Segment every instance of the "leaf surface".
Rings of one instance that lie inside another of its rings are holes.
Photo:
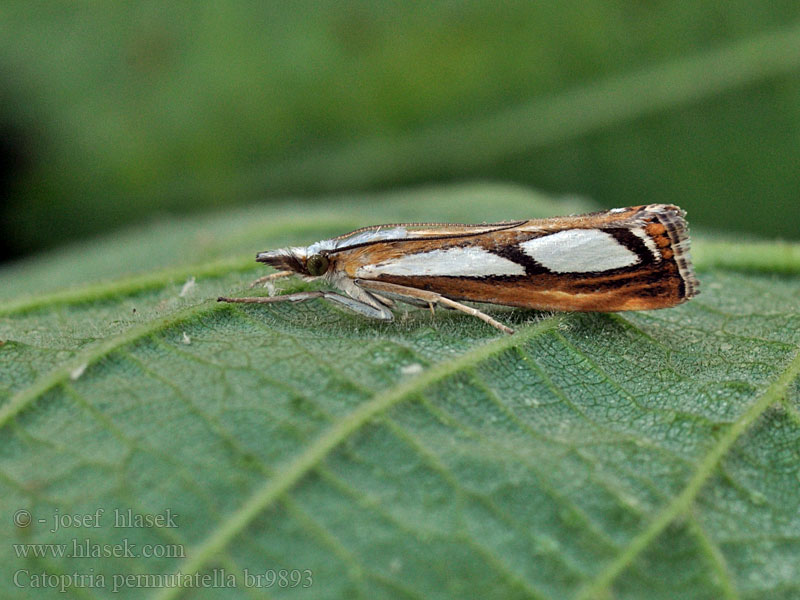
[[[371,222],[415,220],[477,221],[576,212],[589,208],[577,201],[565,205],[512,187],[464,186],[373,197],[256,207],[219,216],[157,224],[41,257],[3,272],[0,312],[0,533],[7,542],[0,549],[2,597],[64,597],[54,588],[31,590],[37,574],[105,576],[101,585],[68,588],[77,597],[106,598],[117,583],[119,598],[311,597],[320,598],[732,598],[795,597],[800,591],[800,354],[800,255],[796,246],[761,243],[736,248],[695,235],[702,294],[675,309],[642,313],[553,315],[490,306],[491,313],[519,330],[510,337],[462,314],[400,309],[395,323],[375,324],[321,302],[253,307],[216,304],[216,295],[238,291],[264,270],[252,262],[252,253],[287,243],[307,243]],[[81,558],[72,547],[88,539],[90,544],[150,546],[169,556]],[[244,574],[266,576],[281,569],[312,572],[312,587],[255,589]],[[175,515],[175,527],[114,527],[114,512]],[[177,587],[174,579],[146,580],[176,573],[235,577],[235,587],[212,588],[202,583]],[[53,527],[54,515],[96,515],[98,527]],[[66,544],[67,558],[31,556],[33,544]],[[21,508],[33,515],[30,527],[16,527],[13,518]]]

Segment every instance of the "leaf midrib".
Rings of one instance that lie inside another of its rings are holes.
[[[187,573],[197,573],[209,560],[222,551],[233,538],[245,529],[247,525],[306,475],[347,438],[376,417],[406,399],[413,397],[437,382],[465,368],[477,364],[491,356],[557,328],[561,322],[561,317],[555,316],[520,329],[512,336],[504,336],[477,347],[453,359],[438,363],[415,378],[378,394],[336,422],[300,454],[281,468],[275,469],[275,475],[260,488],[235,512],[222,523],[213,534],[186,554],[193,557],[180,565],[176,572]],[[166,600],[177,597],[183,590],[177,588],[166,588],[154,597],[160,600]]]

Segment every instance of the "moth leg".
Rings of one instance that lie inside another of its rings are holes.
[[[263,276],[253,281],[249,286],[249,288],[253,288],[259,285],[264,284],[266,288],[268,283],[280,278],[289,276],[295,273],[291,271],[281,271]]]
[[[379,304],[377,307],[344,295],[333,292],[324,292],[324,298],[330,301],[336,302],[361,315],[370,318],[385,321],[391,321],[395,318],[392,312]]]
[[[499,322],[480,310],[470,307],[445,297],[437,293],[380,281],[356,279],[355,284],[376,294],[387,294],[412,303],[425,303],[433,310],[434,305],[440,305],[464,312],[481,320],[501,331],[508,334],[513,334],[514,330]]]
[[[240,297],[218,297],[217,302],[236,303],[246,303],[263,304],[277,302],[296,302],[308,300],[316,298],[323,297],[323,291],[310,291],[276,296]]]
[[[494,319],[485,313],[474,308],[460,303],[445,297],[441,295],[439,301],[442,305],[447,306],[478,318],[490,325],[508,334],[513,334],[515,330]]]
[[[218,302],[264,304],[278,302],[298,302],[321,298],[337,303],[365,317],[387,321],[393,320],[393,314],[389,311],[374,307],[364,302],[330,291],[317,290],[276,296],[240,297],[218,297]]]

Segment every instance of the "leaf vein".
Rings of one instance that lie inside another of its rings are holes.
[[[644,530],[632,539],[628,546],[590,581],[585,584],[576,595],[576,600],[588,600],[597,596],[610,585],[669,524],[689,509],[721,460],[750,425],[764,413],[772,404],[780,399],[800,372],[800,351],[785,369],[739,419],[731,425],[725,433],[703,458],[695,472],[681,493],[662,509]]]
[[[692,532],[698,540],[701,546],[708,556],[714,573],[719,581],[723,593],[723,597],[727,600],[739,600],[739,595],[733,581],[732,575],[723,554],[720,549],[696,517],[693,514],[688,521],[689,527]]]
[[[7,425],[9,421],[37,399],[63,382],[68,381],[75,370],[91,366],[125,345],[143,339],[157,331],[168,328],[205,313],[209,313],[226,308],[214,302],[205,301],[164,317],[132,327],[124,332],[110,336],[100,343],[78,354],[60,366],[53,369],[37,379],[33,383],[17,392],[0,410],[0,429]]]

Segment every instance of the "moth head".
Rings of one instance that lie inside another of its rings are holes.
[[[281,271],[290,271],[308,277],[321,277],[329,270],[330,262],[326,252],[309,252],[309,248],[297,247],[292,247],[272,251],[260,252],[255,260],[268,264]]]

